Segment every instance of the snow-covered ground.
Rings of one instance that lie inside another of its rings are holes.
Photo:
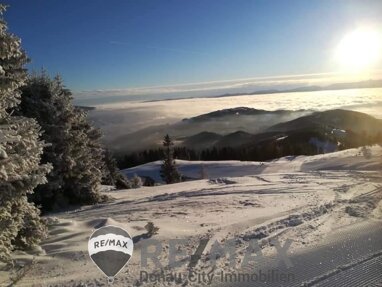
[[[368,149],[372,153],[365,157],[361,149],[350,149],[333,153],[329,153],[306,157],[307,156],[289,156],[271,161],[263,162],[229,161],[194,161],[176,160],[177,166],[181,174],[188,178],[195,179],[201,179],[204,175],[210,179],[214,179],[222,177],[238,177],[250,175],[301,171],[305,172],[323,170],[361,170],[365,171],[370,170],[382,170],[381,151],[380,147],[376,146]],[[130,178],[136,175],[144,177],[150,177],[157,182],[162,182],[159,171],[160,169],[161,161],[157,161],[124,170],[122,172]]]
[[[82,283],[88,286],[107,286],[106,280],[90,259],[87,252],[87,241],[93,230],[104,225],[113,224],[126,228],[136,238],[145,233],[144,227],[150,220],[159,228],[159,233],[153,237],[162,243],[163,251],[158,258],[165,267],[168,263],[168,243],[170,239],[186,239],[187,243],[180,247],[189,255],[194,253],[202,237],[210,239],[195,270],[209,272],[232,271],[225,257],[218,259],[216,268],[212,269],[207,255],[215,239],[221,243],[234,239],[238,255],[235,264],[239,265],[251,239],[258,239],[264,255],[273,257],[275,249],[269,241],[276,238],[281,242],[291,239],[292,243],[288,251],[291,256],[307,250],[311,253],[335,231],[356,226],[382,221],[382,147],[373,146],[366,156],[362,149],[352,149],[328,154],[312,156],[287,157],[264,163],[231,161],[219,162],[198,162],[176,161],[182,174],[197,179],[201,177],[201,169],[203,165],[208,178],[173,184],[127,190],[105,192],[114,199],[107,203],[50,215],[50,237],[42,244],[43,254],[33,255],[21,252],[14,254],[19,261],[30,266],[16,286],[78,286]],[[117,276],[114,286],[159,286],[176,285],[164,282],[142,283],[139,277],[142,270],[151,272],[155,270],[150,260],[148,268],[141,268],[141,249],[144,239],[135,243],[133,256],[127,267]],[[129,175],[144,175],[159,180],[159,161],[124,171]],[[186,272],[188,262],[179,267],[174,267],[176,272]],[[179,286],[204,286],[185,280]],[[0,286],[8,274],[0,271]],[[312,280],[326,275],[312,273]]]

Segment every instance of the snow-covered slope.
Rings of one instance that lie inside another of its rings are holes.
[[[149,259],[148,268],[142,268],[140,252],[145,241],[145,225],[151,221],[160,229],[153,239],[160,241],[163,249],[158,258],[163,267],[169,263],[169,239],[185,239],[187,243],[179,247],[188,255],[193,255],[201,239],[210,239],[194,271],[198,272],[235,272],[228,265],[226,256],[219,258],[214,269],[208,256],[215,241],[223,243],[234,239],[237,255],[236,267],[240,269],[242,260],[251,240],[257,240],[266,259],[272,258],[275,251],[272,240],[277,239],[283,247],[288,240],[293,239],[287,254],[296,265],[295,272],[297,281],[285,286],[312,286],[309,282],[323,282],[340,271],[347,270],[346,276],[357,274],[346,266],[360,270],[368,282],[382,279],[380,272],[365,272],[361,270],[380,269],[380,265],[370,265],[374,259],[382,262],[381,231],[382,198],[381,147],[372,147],[369,152],[358,149],[308,157],[286,157],[266,163],[229,161],[221,162],[196,162],[178,161],[181,172],[191,177],[199,178],[201,165],[205,166],[208,179],[189,181],[169,185],[105,192],[113,200],[94,206],[86,206],[65,212],[49,215],[49,237],[41,245],[44,251],[39,254],[16,253],[14,258],[29,268],[24,277],[18,282],[17,286],[107,286],[107,280],[91,262],[87,250],[89,235],[97,228],[110,224],[126,228],[135,241],[134,253],[127,268],[119,273],[113,286],[169,286],[166,281],[155,284],[140,282],[140,271],[154,272],[158,270]],[[159,161],[128,170],[126,173],[152,176],[158,179]],[[188,273],[187,261],[170,271]],[[340,236],[335,232],[349,228],[350,239]],[[178,286],[204,286],[184,279]],[[10,275],[0,269],[0,283],[5,281]],[[315,286],[339,286],[333,279],[328,284]],[[212,286],[225,286],[217,280]],[[258,261],[248,267],[252,272]],[[346,284],[340,286],[367,286]]]
[[[362,148],[352,149],[336,152],[311,156],[285,157],[267,162],[218,161],[195,161],[175,160],[181,174],[190,179],[202,179],[202,168],[209,179],[225,177],[236,177],[269,173],[282,173],[301,171],[332,170],[382,170],[382,148],[379,146],[374,146],[366,149],[371,152],[365,155]],[[161,163],[160,161],[156,161],[124,170],[122,172],[130,178],[136,174],[140,176],[153,178],[156,182],[162,182],[159,172]]]

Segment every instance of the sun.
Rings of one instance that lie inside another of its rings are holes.
[[[359,72],[373,67],[380,60],[382,52],[382,33],[374,29],[366,28],[361,28],[351,32],[344,36],[337,47],[335,54],[335,58],[339,63],[342,69],[344,69],[350,72]]]

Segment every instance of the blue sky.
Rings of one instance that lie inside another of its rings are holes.
[[[104,89],[118,89],[218,81],[257,77],[331,72],[337,70],[331,59],[333,49],[344,34],[361,24],[382,25],[382,1],[360,0],[293,0],[289,1],[255,0],[176,0],[138,0],[134,1],[120,0],[67,0],[4,0],[10,7],[5,16],[11,31],[22,38],[23,47],[32,60],[31,69],[45,68],[52,74],[60,73],[68,87],[75,91]]]

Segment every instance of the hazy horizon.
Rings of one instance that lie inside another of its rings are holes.
[[[277,91],[281,92],[301,88],[313,86],[321,87],[325,90],[330,90],[330,85],[337,84],[351,84],[366,81],[382,81],[382,74],[375,73],[376,77],[361,79],[356,76],[349,77],[349,75],[326,73],[321,74],[297,75],[234,80],[228,81],[206,82],[181,85],[125,89],[85,91],[73,93],[75,104],[87,106],[97,106],[130,101],[154,101],[208,97],[216,97],[230,95],[260,92],[266,94],[270,91],[272,92]],[[354,89],[350,87],[343,90]]]

